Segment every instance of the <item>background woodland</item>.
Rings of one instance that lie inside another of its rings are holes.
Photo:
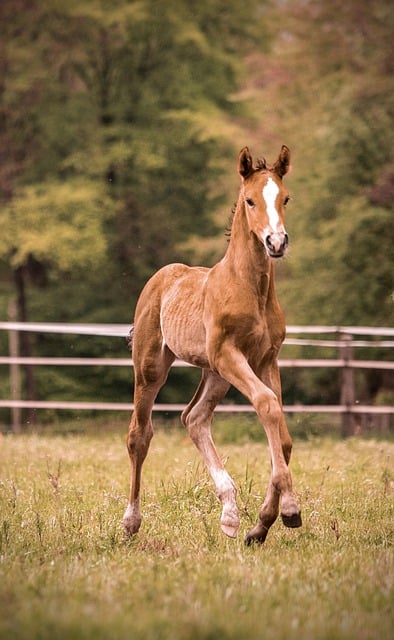
[[[291,198],[286,219],[292,251],[277,267],[279,294],[288,324],[315,324],[393,326],[393,220],[394,180],[393,155],[393,8],[388,0],[251,0],[243,4],[236,0],[135,0],[2,0],[0,7],[0,316],[6,320],[13,307],[19,321],[131,323],[136,298],[148,277],[162,265],[175,261],[211,266],[223,255],[227,243],[225,232],[238,191],[237,154],[247,144],[254,155],[274,161],[283,142],[292,149],[293,169],[287,180]],[[85,374],[78,370],[39,370],[26,376],[24,397],[128,400],[130,396],[130,372],[120,368]],[[97,337],[23,336],[23,355],[127,355],[126,342]],[[299,373],[284,384],[287,402],[332,402],[337,392],[336,371]],[[196,372],[175,372],[160,398],[165,401],[187,401],[192,392]],[[369,402],[389,393],[390,381],[377,371],[364,374],[361,389]],[[5,391],[9,382],[7,368],[2,368],[0,381]],[[1,353],[8,353],[7,334],[0,335]],[[376,348],[375,358],[388,357]]]

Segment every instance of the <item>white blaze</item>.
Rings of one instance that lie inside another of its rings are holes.
[[[275,181],[270,177],[262,190],[262,194],[267,208],[267,213],[269,218],[270,226],[273,232],[278,232],[279,215],[276,206],[276,198],[279,192],[279,188]]]

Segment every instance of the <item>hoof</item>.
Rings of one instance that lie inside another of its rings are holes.
[[[246,535],[244,542],[246,546],[258,545],[262,546],[264,544],[265,540],[265,536],[259,537],[252,536]]]
[[[123,529],[125,538],[130,538],[137,533],[138,529],[136,530],[135,531],[133,527],[130,527],[124,523],[123,524]]]
[[[300,511],[295,513],[290,515],[281,514],[282,521],[285,526],[289,528],[297,528],[302,526],[302,520]]]
[[[237,536],[239,526],[234,526],[223,524],[221,524],[221,529],[223,533],[227,536],[231,538],[236,538]]]
[[[262,524],[258,524],[258,525],[248,532],[244,540],[246,546],[250,546],[253,544],[257,544],[261,545],[264,543],[268,533],[268,528]]]
[[[236,538],[240,524],[240,518],[239,520],[238,510],[236,506],[230,504],[223,507],[220,523],[221,531],[226,535],[231,538]]]
[[[123,517],[123,523],[124,531],[126,536],[131,536],[137,533],[140,527],[141,523],[141,516],[138,510],[137,510],[130,505],[129,504]]]
[[[136,534],[141,526],[134,524],[136,523],[131,523],[127,521],[123,520],[123,525],[124,533],[126,537],[130,537]]]

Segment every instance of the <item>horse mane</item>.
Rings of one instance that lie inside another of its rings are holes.
[[[132,324],[128,335],[126,338],[127,343],[130,353],[132,353],[133,340],[134,330],[134,324]]]
[[[255,169],[259,171],[261,171],[269,169],[265,158],[259,158],[256,163],[256,165]]]
[[[232,207],[231,209],[231,213],[229,217],[227,225],[225,229],[225,235],[228,239],[228,241],[230,240],[231,236],[231,232],[234,218],[237,206],[237,202],[235,202]]]

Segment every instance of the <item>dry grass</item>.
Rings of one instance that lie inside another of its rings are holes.
[[[120,521],[127,500],[128,462],[121,435],[56,437],[40,436],[3,437],[0,442],[0,638],[28,640],[93,639],[173,640],[288,639],[312,640],[327,639],[389,640],[393,635],[393,484],[392,465],[394,444],[356,439],[347,442],[324,439],[296,443],[292,465],[295,486],[303,509],[304,527],[299,530],[286,530],[279,521],[273,528],[264,547],[246,548],[241,538],[256,517],[270,470],[266,444],[222,444],[220,449],[239,488],[242,528],[240,540],[228,540],[219,531],[220,508],[200,459],[182,431],[157,432],[144,472],[143,523],[137,538],[124,540]]]

